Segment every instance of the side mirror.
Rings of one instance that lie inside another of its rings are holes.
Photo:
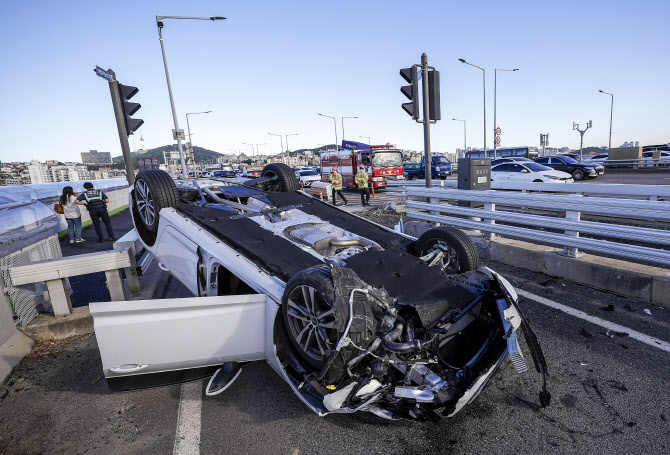
[[[525,173],[529,173],[530,171],[526,169],[523,169],[522,172]]]

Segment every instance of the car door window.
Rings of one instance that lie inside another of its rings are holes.
[[[514,164],[508,163],[509,164],[504,164],[497,166],[493,169],[493,171],[498,172],[520,172],[520,169],[515,169],[520,167],[519,166]]]
[[[537,160],[534,161],[540,164],[548,164],[549,162],[549,158],[541,158]]]

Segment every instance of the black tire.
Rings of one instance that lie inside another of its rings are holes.
[[[407,180],[413,180],[414,176],[410,174],[407,175]]]
[[[318,317],[333,308],[335,294],[332,277],[329,267],[324,265],[309,268],[301,271],[291,277],[286,286],[282,300],[282,317],[288,337],[300,356],[310,365],[319,369],[323,368],[328,356],[325,352],[333,350],[338,338],[338,329],[335,317]],[[303,286],[307,286],[315,290],[313,311],[305,304]],[[317,328],[310,328],[313,322],[317,322]],[[311,319],[310,323],[305,319]]]
[[[139,172],[136,177],[132,197],[133,207],[132,205],[134,223],[138,233],[144,242],[151,246],[155,243],[160,217],[160,210],[164,208],[175,207],[179,204],[179,192],[174,181],[168,173],[164,171],[153,169]]]
[[[585,174],[584,175],[584,171],[579,169],[575,169],[572,174],[575,181],[578,181],[583,179]]]
[[[443,226],[429,230],[419,237],[415,246],[415,254],[420,257],[425,255],[439,243],[441,248],[447,255],[447,260],[443,260],[442,270],[450,274],[462,273],[479,268],[479,256],[476,247],[470,238],[462,231],[453,227]]]
[[[282,163],[270,163],[264,167],[260,177],[276,177],[276,183],[268,187],[269,191],[280,192],[293,192],[299,190],[299,185],[294,172],[290,167]]]
[[[539,179],[535,179],[537,180],[533,180],[533,183],[544,183],[544,181]]]
[[[441,180],[446,180],[447,178],[447,176],[441,176]]]

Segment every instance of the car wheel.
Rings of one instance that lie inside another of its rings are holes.
[[[446,180],[447,178],[447,176],[441,176],[441,180]]]
[[[533,180],[533,183],[544,183],[544,181],[540,179],[535,179],[537,180]]]
[[[476,247],[469,237],[462,231],[453,227],[441,226],[440,227],[429,230],[419,237],[416,243],[415,250],[416,255],[428,261],[429,265],[436,265],[440,267],[443,272],[450,274],[462,273],[479,268],[479,256]]]
[[[414,176],[412,175],[407,175],[407,180],[413,180]]]
[[[175,207],[179,204],[179,193],[174,181],[167,172],[155,169],[142,171],[137,174],[132,195],[133,205],[132,207],[134,223],[138,233],[144,242],[151,246],[155,243],[159,222],[160,210],[164,208]]]
[[[584,177],[584,173],[582,170],[578,169],[577,168],[574,172],[573,170],[573,177],[575,181],[582,180]]]
[[[338,323],[333,306],[335,298],[335,293],[331,273],[328,266],[317,266],[298,272],[287,283],[282,300],[282,317],[291,342],[303,359],[312,366],[316,368],[322,368],[338,340]]]
[[[294,172],[290,167],[282,163],[272,163],[265,166],[261,174],[261,177],[274,177],[275,181],[268,189],[269,191],[280,192],[293,192],[299,190],[299,185]]]

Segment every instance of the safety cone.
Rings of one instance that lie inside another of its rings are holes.
[[[325,200],[323,198],[323,193],[324,192],[320,191],[320,199],[321,201]]]
[[[375,195],[374,189],[374,185],[372,185],[372,198],[373,198],[377,197]]]

